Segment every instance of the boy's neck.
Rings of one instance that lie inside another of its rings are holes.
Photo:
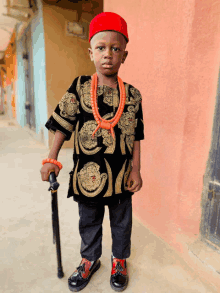
[[[101,74],[100,75],[97,71],[98,79],[98,84],[99,86],[106,85],[113,88],[117,88],[117,74],[113,76],[105,76]]]

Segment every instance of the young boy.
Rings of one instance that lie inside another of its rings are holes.
[[[102,226],[105,205],[108,204],[112,237],[112,254],[111,258],[112,268],[110,280],[111,287],[116,291],[122,291],[127,287],[128,279],[126,264],[126,260],[130,255],[132,219],[132,195],[141,189],[142,185],[140,170],[140,140],[144,140],[144,133],[143,118],[140,92],[134,87],[120,80],[118,73],[121,64],[125,62],[128,53],[125,49],[128,42],[127,23],[117,14],[109,12],[98,14],[91,22],[89,37],[90,45],[89,52],[91,60],[95,63],[96,73],[92,76],[78,76],[64,95],[46,124],[47,129],[55,133],[55,139],[49,155],[49,162],[45,163],[41,171],[43,181],[48,181],[49,171],[54,169],[57,177],[62,166],[56,161],[63,142],[70,139],[72,132],[74,132],[74,147],[73,155],[74,167],[70,174],[69,188],[67,197],[71,197],[78,202],[79,210],[79,230],[81,238],[81,251],[82,260],[80,264],[68,280],[69,290],[74,291],[80,291],[88,284],[92,275],[99,269],[102,250]]]

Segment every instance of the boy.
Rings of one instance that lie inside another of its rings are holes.
[[[80,291],[88,284],[92,275],[99,269],[102,250],[102,224],[104,213],[104,206],[108,204],[113,244],[111,260],[112,266],[110,281],[111,287],[116,291],[122,291],[127,287],[128,281],[126,266],[126,260],[130,255],[132,218],[132,195],[141,189],[142,183],[140,172],[140,140],[144,139],[143,117],[140,92],[132,86],[123,82],[118,76],[120,65],[125,62],[128,53],[125,49],[128,41],[127,24],[118,14],[107,12],[98,15],[91,21],[89,37],[90,45],[89,52],[91,60],[95,63],[96,73],[92,76],[80,76],[76,78],[59,103],[46,125],[49,130],[55,133],[55,139],[49,156],[41,171],[43,181],[48,181],[50,170],[54,169],[57,177],[62,165],[57,160],[58,154],[64,140],[69,140],[74,130],[74,148],[73,155],[74,167],[70,174],[68,197],[72,197],[79,204],[79,230],[81,238],[81,251],[82,260],[80,264],[68,280],[69,290],[74,291]]]

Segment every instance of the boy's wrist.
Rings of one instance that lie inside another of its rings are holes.
[[[139,172],[140,172],[140,167],[136,166],[133,166],[132,169],[132,171]]]
[[[58,153],[49,153],[48,158],[52,159],[57,160],[58,156]]]

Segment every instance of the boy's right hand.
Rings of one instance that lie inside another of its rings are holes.
[[[55,172],[56,178],[58,175],[60,170],[58,166],[54,164],[50,163],[45,163],[41,169],[41,175],[42,181],[49,181],[49,177],[50,171],[54,170]]]

